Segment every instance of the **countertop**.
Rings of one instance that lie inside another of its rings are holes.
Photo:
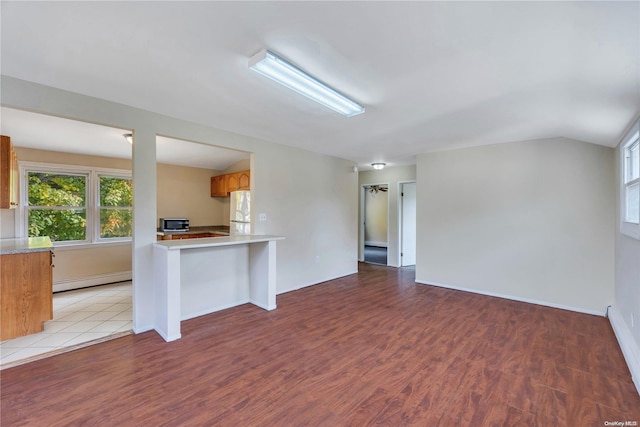
[[[16,238],[4,239],[0,239],[0,255],[17,254],[21,253],[38,252],[49,251],[53,250],[53,244],[48,236],[42,237]]]
[[[221,226],[196,226],[190,227],[190,231],[163,231],[158,228],[157,233],[158,236],[162,236],[172,234],[193,234],[208,233],[229,234],[229,226]]]
[[[154,245],[164,247],[168,250],[175,250],[199,248],[222,246],[264,242],[276,240],[282,240],[286,237],[281,236],[267,235],[234,235],[236,236],[192,239],[159,241]]]

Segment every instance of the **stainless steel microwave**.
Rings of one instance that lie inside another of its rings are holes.
[[[159,227],[161,231],[172,231],[176,232],[185,231],[189,231],[189,220],[185,218],[159,218]]]

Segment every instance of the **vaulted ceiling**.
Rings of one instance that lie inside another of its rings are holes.
[[[565,137],[615,147],[625,127],[640,113],[640,2],[221,2],[1,2],[1,73],[6,75],[125,104],[251,136],[350,159],[365,165],[377,160],[399,165],[413,162],[417,153],[467,146],[554,137]],[[367,113],[347,119],[247,69],[248,58],[265,47],[275,51],[364,105]]]

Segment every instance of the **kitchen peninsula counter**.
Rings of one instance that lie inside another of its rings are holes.
[[[48,236],[42,237],[14,238],[0,239],[0,255],[38,252],[53,251],[53,244]]]
[[[266,310],[276,309],[276,242],[285,237],[269,235],[233,235],[235,236],[161,241],[153,244],[156,318],[155,329],[167,342],[181,338],[180,325],[181,321],[246,303],[251,303]]]

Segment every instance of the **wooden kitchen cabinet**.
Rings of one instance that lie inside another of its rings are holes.
[[[19,197],[19,182],[18,163],[16,154],[9,136],[0,136],[0,209],[9,209],[18,207]]]
[[[211,197],[225,197],[229,196],[229,193],[233,191],[244,190],[250,190],[250,170],[243,171],[211,177]]]
[[[220,175],[218,176],[211,177],[211,197],[225,197],[228,195],[227,190],[227,175]]]
[[[229,193],[233,191],[237,191],[239,188],[238,177],[237,173],[227,174],[227,195],[229,195]]]
[[[1,310],[0,329],[0,340],[6,340],[34,333],[41,332],[44,328],[44,322],[53,318],[52,259],[53,255],[52,251],[21,253],[0,255],[0,306]]]
[[[248,170],[246,171],[238,172],[238,190],[250,190],[250,171]]]

